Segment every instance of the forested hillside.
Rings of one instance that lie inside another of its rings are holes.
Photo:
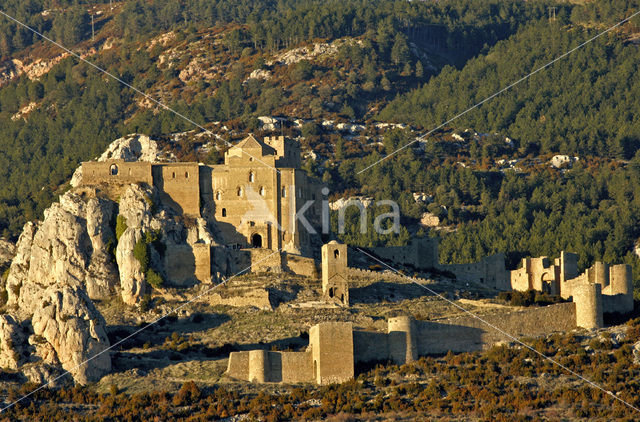
[[[257,116],[277,116],[306,119],[301,127],[279,127],[286,134],[300,138],[304,148],[315,152],[304,167],[330,185],[334,197],[358,193],[400,202],[404,224],[399,236],[358,233],[355,213],[349,221],[343,239],[357,245],[404,244],[413,236],[441,235],[443,262],[472,261],[492,252],[506,252],[512,267],[523,255],[556,255],[562,248],[580,253],[582,268],[596,259],[633,263],[640,275],[638,260],[632,251],[639,236],[637,187],[640,143],[639,107],[640,79],[635,69],[640,58],[637,18],[614,30],[452,123],[449,127],[359,175],[360,170],[446,120],[638,10],[638,0],[557,4],[545,1],[406,1],[232,0],[183,2],[178,0],[130,1],[107,3],[32,0],[3,2],[2,9],[207,128],[214,121],[232,129],[221,137],[233,141],[233,133],[266,133]],[[154,136],[185,159],[218,162],[221,153],[201,154],[192,140],[179,145],[167,141],[170,133],[194,129],[190,124],[74,58],[61,56],[62,51],[5,18],[0,16],[1,81],[0,96],[0,235],[15,239],[25,221],[42,217],[42,212],[66,187],[66,183],[79,162],[96,157],[111,140],[130,132],[142,132]],[[380,131],[352,136],[327,132],[321,122],[328,119],[339,122],[395,121],[408,124],[415,131]],[[578,156],[581,160],[571,169],[551,169],[546,162],[554,152]],[[417,223],[426,211],[439,217],[445,230],[420,229]],[[423,193],[433,198],[431,203],[415,202],[413,193]],[[517,168],[506,169],[497,163],[519,159]],[[299,53],[307,47],[322,54]],[[555,19],[549,19],[550,6],[555,7]],[[95,38],[91,31],[91,15],[94,19]]]
[[[279,114],[308,117],[338,116],[346,119],[363,118],[400,92],[417,86],[447,63],[461,63],[484,47],[512,34],[528,19],[544,16],[544,5],[518,2],[443,2],[439,3],[387,1],[197,1],[124,1],[90,7],[90,2],[56,2],[32,0],[27,2],[4,2],[2,10],[83,56],[201,124],[240,118],[240,127],[255,128],[255,115]],[[41,217],[42,210],[53,200],[80,161],[92,158],[117,136],[136,131],[156,136],[194,128],[170,112],[163,111],[77,60],[68,58],[55,65],[63,51],[6,18],[0,17],[0,48],[8,81],[0,90],[0,166],[4,182],[0,191],[0,234],[15,239],[25,221]],[[330,41],[343,37],[357,37],[357,42],[344,42],[337,55],[321,62],[305,60],[289,64],[264,64],[280,51],[317,40]],[[26,64],[53,63],[50,70],[41,75],[11,77],[13,57]],[[194,63],[200,68],[219,68],[217,76],[200,78],[198,69],[187,79],[181,73]],[[256,69],[274,73],[270,80],[246,79]],[[173,42],[162,45],[152,37],[167,33]],[[96,36],[92,39],[90,14],[94,16]],[[198,62],[204,53],[207,62]]]

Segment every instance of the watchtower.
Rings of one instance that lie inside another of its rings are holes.
[[[321,250],[322,260],[322,282],[323,298],[328,301],[337,301],[342,304],[348,306],[349,304],[349,295],[347,277],[347,245],[339,243],[335,241],[332,241],[327,244],[323,245]]]

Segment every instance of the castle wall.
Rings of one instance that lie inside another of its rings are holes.
[[[170,206],[178,213],[193,216],[200,216],[200,172],[198,163],[172,163],[153,166],[154,185],[161,193],[161,197],[164,203]]]
[[[212,279],[211,272],[211,247],[209,244],[201,243],[197,243],[193,245],[193,251],[195,263],[195,273],[194,275],[197,280],[204,283],[211,283]]]
[[[464,316],[435,321],[416,321],[416,327],[418,342],[418,351],[419,355],[432,354],[444,354],[450,350],[456,352],[464,352],[485,349],[500,341],[512,341],[512,339],[497,331],[475,317]],[[562,303],[538,308],[530,308],[511,312],[482,316],[483,320],[507,333],[516,337],[546,335],[555,331],[564,332],[576,328],[576,307],[574,303]]]
[[[282,364],[281,377],[283,383],[291,383],[314,382],[313,363],[311,352],[279,352]]]
[[[370,248],[371,252],[383,260],[388,260],[398,264],[411,266],[420,270],[426,270],[438,268],[439,264],[438,257],[438,238],[423,238],[414,240],[407,246],[387,247],[378,247]]]
[[[314,382],[312,359],[310,352],[286,352],[259,350],[251,350],[253,351],[234,352],[230,353],[226,375],[239,380],[262,383],[269,382],[296,383],[309,382]]]
[[[590,329],[603,327],[602,285],[595,283],[584,283],[577,286],[573,292],[573,298],[576,308],[576,325],[579,327]]]
[[[478,282],[492,288],[500,290],[508,290],[511,288],[510,281],[510,275],[505,266],[505,259],[504,254],[499,253],[483,258],[480,262],[465,264],[457,264],[441,265],[440,269],[452,272],[456,276],[456,280]]]
[[[232,378],[249,381],[249,351],[243,351],[239,352],[231,352],[229,356],[227,369],[226,374]]]
[[[120,184],[145,183],[150,186],[153,184],[152,169],[151,163],[147,162],[126,162],[122,160],[110,160],[97,162],[99,161],[84,162],[81,164],[82,170],[82,183],[86,185],[92,185],[102,183],[115,183]]]
[[[312,258],[304,257],[299,255],[284,253],[283,256],[283,266],[289,271],[295,274],[307,277],[318,277],[318,269],[315,260]]]
[[[216,292],[212,292],[208,297],[209,303],[213,305],[221,305],[237,307],[255,307],[264,310],[273,310],[271,292],[267,289],[255,288],[228,297]]]
[[[169,283],[177,285],[190,285],[196,278],[196,260],[193,249],[189,244],[181,244],[179,245],[173,245],[166,249],[164,259],[164,267]]]
[[[354,359],[355,363],[360,363],[381,362],[389,359],[389,337],[387,333],[368,331],[353,330]]]
[[[352,379],[354,375],[354,356],[353,333],[352,324],[347,322],[327,322],[311,327],[309,334],[309,339],[312,352],[314,373],[316,382],[321,385],[336,383],[340,383]]]

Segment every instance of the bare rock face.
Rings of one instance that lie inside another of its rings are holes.
[[[70,372],[76,382],[82,384],[97,381],[111,370],[111,360],[108,352],[109,342],[105,329],[106,323],[82,288],[51,286],[44,292],[43,301],[34,313],[32,320],[34,335],[43,337],[53,348],[63,368]]]
[[[8,263],[14,258],[16,251],[16,246],[12,243],[4,239],[0,239],[0,267]]]
[[[98,159],[98,161],[105,161],[109,159],[121,159],[125,161],[156,161],[159,155],[159,151],[157,143],[146,135],[140,134],[131,134],[113,141],[102,155]]]
[[[148,290],[145,274],[141,264],[134,255],[134,248],[136,244],[145,234],[145,230],[149,229],[152,219],[150,200],[154,193],[151,189],[132,184],[126,190],[120,201],[120,214],[125,220],[127,227],[119,238],[116,253],[116,259],[120,274],[120,283],[122,299],[127,304],[136,304]]]
[[[21,328],[16,321],[11,315],[0,315],[0,367],[14,369],[18,369],[19,364],[22,357],[20,353],[24,339],[24,335]]]
[[[31,315],[39,305],[41,293],[49,286],[83,286],[92,298],[107,298],[113,293],[118,282],[117,270],[109,254],[109,242],[116,243],[110,224],[114,210],[113,202],[107,200],[91,199],[86,203],[79,195],[70,192],[60,197],[60,201],[45,211],[43,220],[40,224],[27,223],[18,241],[16,256],[12,263],[7,281],[8,304],[15,306],[25,315]]]
[[[61,368],[42,362],[28,365],[22,368],[22,372],[30,382],[41,385],[45,384],[51,387],[59,387],[68,383],[69,379],[69,375],[64,372]]]
[[[120,285],[122,298],[125,303],[130,304],[135,304],[145,295],[148,290],[145,273],[143,271],[141,264],[132,253],[137,242],[145,235],[141,228],[127,228],[120,238],[116,252],[116,258],[120,274]]]

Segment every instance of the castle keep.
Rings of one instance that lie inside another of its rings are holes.
[[[155,187],[160,193],[163,204],[169,205],[176,213],[215,221],[222,237],[221,242],[236,249],[251,247],[279,250],[296,254],[310,254],[314,246],[319,244],[311,229],[319,233],[320,214],[321,182],[308,176],[300,168],[300,149],[297,142],[283,137],[266,137],[263,142],[250,135],[225,153],[224,164],[210,166],[197,163],[169,163],[127,162],[120,160],[82,162],[82,185],[143,183]],[[296,218],[297,213],[304,214],[306,222]]]

